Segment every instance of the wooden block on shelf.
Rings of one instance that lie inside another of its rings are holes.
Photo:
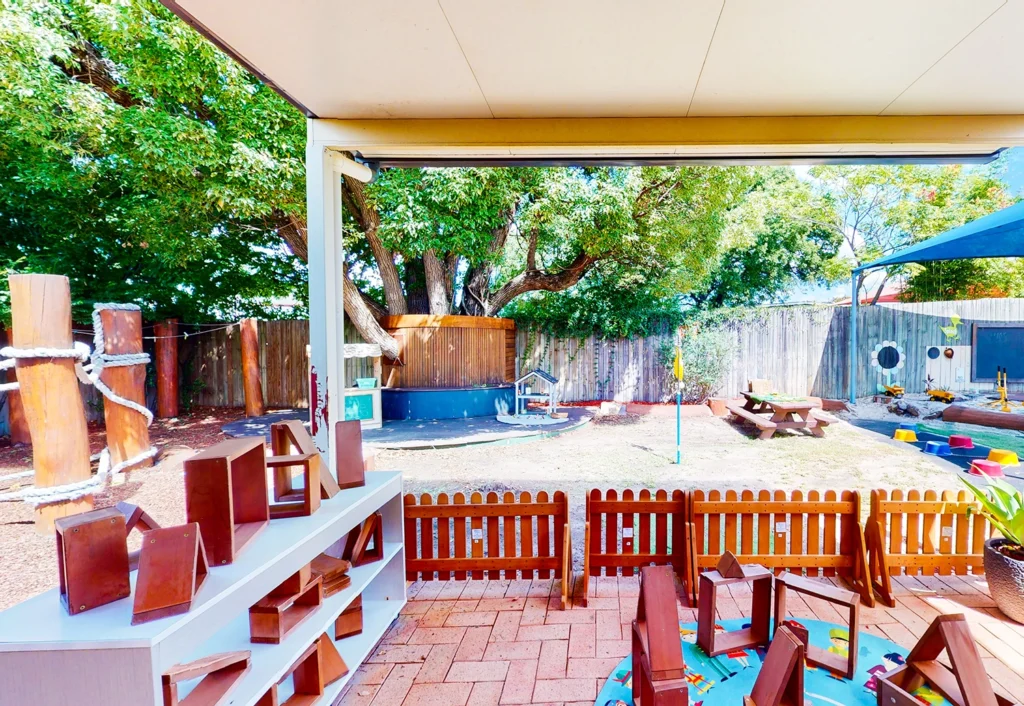
[[[762,566],[751,564],[743,567],[743,577],[729,578],[716,571],[707,572],[699,575],[697,644],[710,656],[715,657],[726,652],[768,645],[770,640],[771,622],[772,572]],[[718,631],[717,626],[717,597],[719,588],[736,583],[751,583],[751,594],[750,627],[734,631]]]
[[[321,469],[320,465],[321,457],[319,453],[284,456],[273,456],[267,459],[267,466],[275,470],[273,478],[275,499],[279,497],[282,501],[269,505],[270,519],[279,519],[311,515],[319,509],[321,497]],[[295,490],[292,483],[293,479],[292,470],[296,467],[301,467],[304,483],[301,489]],[[278,487],[286,478],[287,483],[283,489]]]
[[[325,633],[319,638],[322,657],[322,663],[325,686],[331,684],[349,673],[349,669],[328,634]]]
[[[369,515],[358,530],[354,529],[348,535],[343,557],[356,567],[379,560],[383,558],[383,521],[382,516],[380,512]]]
[[[61,601],[71,616],[129,596],[131,592],[125,518],[116,508],[106,508],[60,518],[55,521],[56,540],[59,574],[59,592]]]
[[[323,579],[325,599],[342,590],[351,584],[351,579],[347,574],[351,567],[350,562],[322,553],[312,561],[310,566],[314,576],[321,576]]]
[[[123,501],[117,503],[115,508],[125,516],[126,526],[126,534],[130,535],[133,529],[139,529],[140,533],[160,528],[160,525],[139,506]],[[138,568],[140,551],[129,552],[129,564],[130,570],[134,570]]]
[[[344,489],[365,486],[365,471],[362,448],[361,421],[355,420],[338,422],[335,425],[335,452],[336,456],[335,467],[338,487]]]
[[[137,578],[132,621],[133,625],[188,612],[196,594],[208,574],[209,566],[198,522],[175,527],[156,529],[144,533]]]
[[[685,662],[679,637],[675,587],[672,568],[667,566],[642,567],[640,578],[640,588],[635,619],[632,623],[632,692],[634,703],[646,706],[686,706],[688,699]]]
[[[361,634],[363,629],[363,620],[361,596],[357,596],[338,617],[335,622],[335,639],[338,640],[355,635]]]
[[[322,579],[318,577],[311,580],[301,592],[290,595],[269,595],[255,604],[249,609],[250,639],[253,643],[279,644],[298,624],[311,615],[320,607],[323,601]]]
[[[262,438],[237,438],[221,442],[204,450],[184,462],[187,522],[199,522],[210,563],[215,566],[231,563],[260,530],[267,526],[270,517],[267,481],[266,460]]]
[[[719,574],[726,578],[735,579],[741,579],[745,578],[745,573],[743,567],[735,555],[730,551],[726,551],[721,557],[716,568]]]
[[[269,593],[268,596],[276,597],[283,596],[291,596],[302,592],[310,582],[313,576],[312,575],[311,565],[307,564],[302,567]]]
[[[164,706],[221,706],[227,703],[231,691],[249,670],[251,653],[247,651],[239,651],[211,655],[189,663],[176,665],[162,675],[163,698]],[[183,700],[178,699],[178,682],[189,681],[201,677],[202,679]]]
[[[323,663],[323,650],[321,641],[318,637],[303,653],[288,671],[282,681],[290,677],[293,681],[294,693],[289,699],[280,704],[278,697],[278,684],[274,684],[257,702],[255,706],[310,706],[316,703],[324,693],[325,685]]]
[[[288,456],[294,453],[301,455],[316,454],[320,456],[320,483],[321,499],[326,500],[334,497],[340,490],[334,476],[324,469],[323,458],[302,422],[297,420],[284,421],[271,424],[271,447],[273,456]],[[290,467],[275,467],[274,478],[274,497],[276,501],[300,499],[300,492],[293,487],[293,474]],[[270,463],[268,458],[268,466],[273,467]]]

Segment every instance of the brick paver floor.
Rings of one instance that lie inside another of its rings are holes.
[[[591,706],[610,671],[630,651],[629,624],[635,614],[638,590],[636,577],[599,577],[591,579],[589,604],[561,611],[559,580],[441,581],[409,583],[407,606],[366,663],[359,668],[338,703],[347,706],[475,706],[513,704],[554,704]],[[909,649],[936,615],[965,612],[989,675],[1000,694],[1020,700],[1024,697],[1024,627],[1007,619],[989,598],[983,577],[895,577],[896,608],[861,606],[861,630],[885,637]],[[793,616],[837,622],[843,620],[828,604],[791,593],[786,602]],[[743,617],[749,610],[749,590],[739,584],[730,595],[719,595],[719,619]],[[680,620],[696,621],[696,613],[681,600],[677,609]],[[583,586],[577,575],[575,588]]]

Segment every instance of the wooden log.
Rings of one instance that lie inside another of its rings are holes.
[[[265,412],[265,407],[260,378],[258,325],[256,319],[249,318],[240,321],[241,356],[245,412],[247,417],[262,416]]]
[[[17,361],[16,366],[25,418],[34,441],[33,460],[36,487],[42,488],[86,481],[91,477],[90,454],[85,414],[73,358],[24,358]],[[23,349],[42,347],[69,349],[73,347],[69,280],[61,275],[10,275],[12,323],[11,346]],[[93,509],[92,495],[75,500],[50,503],[35,509],[36,531],[47,535],[52,532],[55,519]]]
[[[16,389],[7,392],[8,416],[8,427],[11,445],[31,445],[31,434],[25,414],[20,392]],[[17,378],[15,370],[7,370],[7,382],[15,382]]]
[[[178,364],[178,320],[173,318],[157,323],[154,328],[155,342],[155,358],[157,393],[157,418],[163,418],[178,417],[179,393]]]
[[[104,412],[107,442],[110,454],[110,462],[113,467],[150,449],[150,444],[147,420],[142,414],[123,405],[104,399]],[[102,309],[100,315],[104,336],[104,353],[111,355],[142,354],[142,320],[140,311],[113,309]],[[105,367],[99,379],[116,394],[145,407],[145,388],[146,366],[139,365]],[[150,456],[130,468],[144,468],[152,466],[153,460]]]

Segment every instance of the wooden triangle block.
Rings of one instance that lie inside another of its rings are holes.
[[[743,567],[735,555],[730,551],[726,551],[721,557],[716,568],[719,574],[725,578],[736,579],[740,579],[745,578],[745,573]]]
[[[643,646],[644,657],[649,661],[650,674],[653,681],[685,679],[685,664],[678,632],[678,617],[672,567],[657,567],[643,567],[640,577],[640,588],[635,625]]]
[[[211,655],[189,663],[176,665],[162,675],[164,706],[222,706],[228,703],[228,695],[249,670],[251,653],[247,651],[238,651]],[[202,679],[183,700],[179,700],[177,687],[179,682],[192,680],[202,677]]]
[[[342,557],[356,567],[379,560],[383,558],[383,522],[381,513],[375,513],[365,520],[358,532],[354,529],[348,535],[344,552]]]
[[[338,651],[336,646],[327,633],[325,633],[320,637],[323,674],[325,686],[331,684],[349,673],[349,669]]]
[[[908,655],[905,664],[879,677],[879,704],[886,697],[886,702],[902,706],[916,703],[915,697],[909,693],[924,683],[952,703],[962,706],[1010,706],[1013,702],[995,694],[964,614],[937,616]],[[938,661],[938,657],[945,649],[952,669]]]
[[[743,698],[744,706],[804,706],[804,667],[805,645],[783,624],[776,631],[750,695]]]
[[[116,509],[122,513],[125,517],[126,525],[126,533],[130,534],[136,527],[142,532],[159,529],[160,525],[139,506],[123,501],[116,504]]]
[[[199,588],[207,575],[209,567],[206,553],[198,523],[193,523],[154,530],[144,533],[134,600],[132,625],[188,612]]]
[[[317,455],[319,462],[320,499],[332,499],[340,490],[334,477],[326,468],[323,458],[302,422],[298,420],[283,421],[271,424],[271,443],[272,455],[268,460],[268,466],[274,467],[274,497],[277,502],[303,500],[303,490],[296,490],[292,485],[291,467],[283,466],[280,458],[293,455],[292,450],[299,456]]]

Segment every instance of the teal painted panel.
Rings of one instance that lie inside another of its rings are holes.
[[[373,394],[359,395],[346,394],[345,399],[345,421],[360,420],[369,420],[373,418]]]

